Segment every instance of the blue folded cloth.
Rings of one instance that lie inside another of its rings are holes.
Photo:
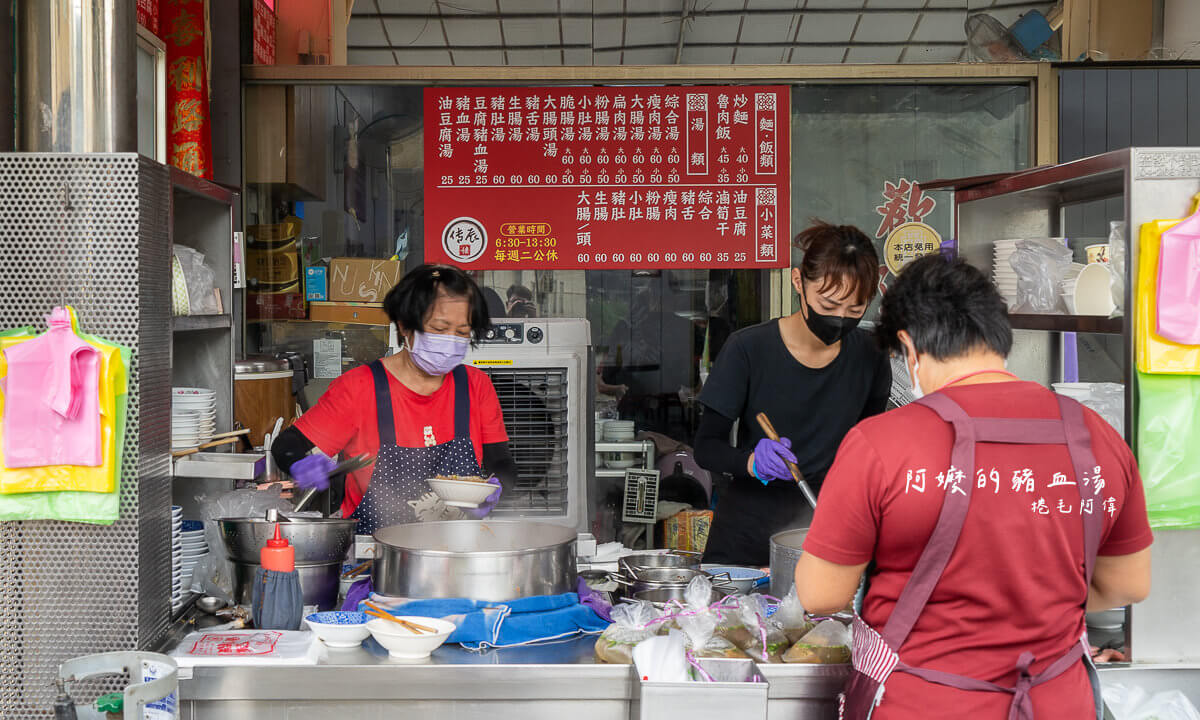
[[[394,615],[441,618],[456,624],[456,629],[446,641],[452,643],[458,643],[470,649],[482,649],[492,647],[510,647],[566,638],[580,634],[599,634],[610,624],[588,606],[582,605],[576,592],[558,595],[539,596],[519,599],[503,603],[492,603],[460,599],[442,599],[416,600],[385,608]]]

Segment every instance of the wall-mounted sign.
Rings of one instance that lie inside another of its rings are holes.
[[[424,155],[426,258],[431,262],[449,262],[473,269],[559,269],[785,267],[790,263],[789,92],[788,87],[638,87],[566,88],[426,88],[424,95]]]
[[[941,237],[932,227],[920,222],[909,222],[898,226],[889,234],[884,245],[884,259],[888,269],[894,274],[899,274],[903,267],[919,257],[937,252],[940,247]]]

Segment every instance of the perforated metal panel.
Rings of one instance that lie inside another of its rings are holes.
[[[58,663],[72,657],[96,652],[150,647],[166,632],[169,608],[169,369],[170,189],[167,168],[132,154],[21,154],[0,154],[0,307],[0,329],[26,325],[41,327],[51,307],[67,302],[77,308],[82,329],[133,349],[123,470],[120,482],[120,519],[110,527],[51,521],[29,521],[0,523],[0,718],[49,717]],[[82,697],[120,685],[116,681],[87,688]]]

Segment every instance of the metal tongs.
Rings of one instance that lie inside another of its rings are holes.
[[[372,455],[365,453],[342,461],[328,473],[331,477],[356,471],[364,468],[372,464],[375,459]],[[317,489],[313,488],[305,492],[295,504],[292,512],[298,512],[302,511],[317,493]]]

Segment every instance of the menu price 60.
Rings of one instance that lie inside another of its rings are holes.
[[[582,264],[622,264],[627,263],[635,265],[643,264],[647,266],[684,264],[683,265],[718,263],[747,262],[747,253],[730,253],[726,252],[714,253],[705,252],[697,253],[688,252],[682,253],[669,252],[665,253],[652,252],[648,253],[592,253],[582,252],[577,255],[578,262]]]

